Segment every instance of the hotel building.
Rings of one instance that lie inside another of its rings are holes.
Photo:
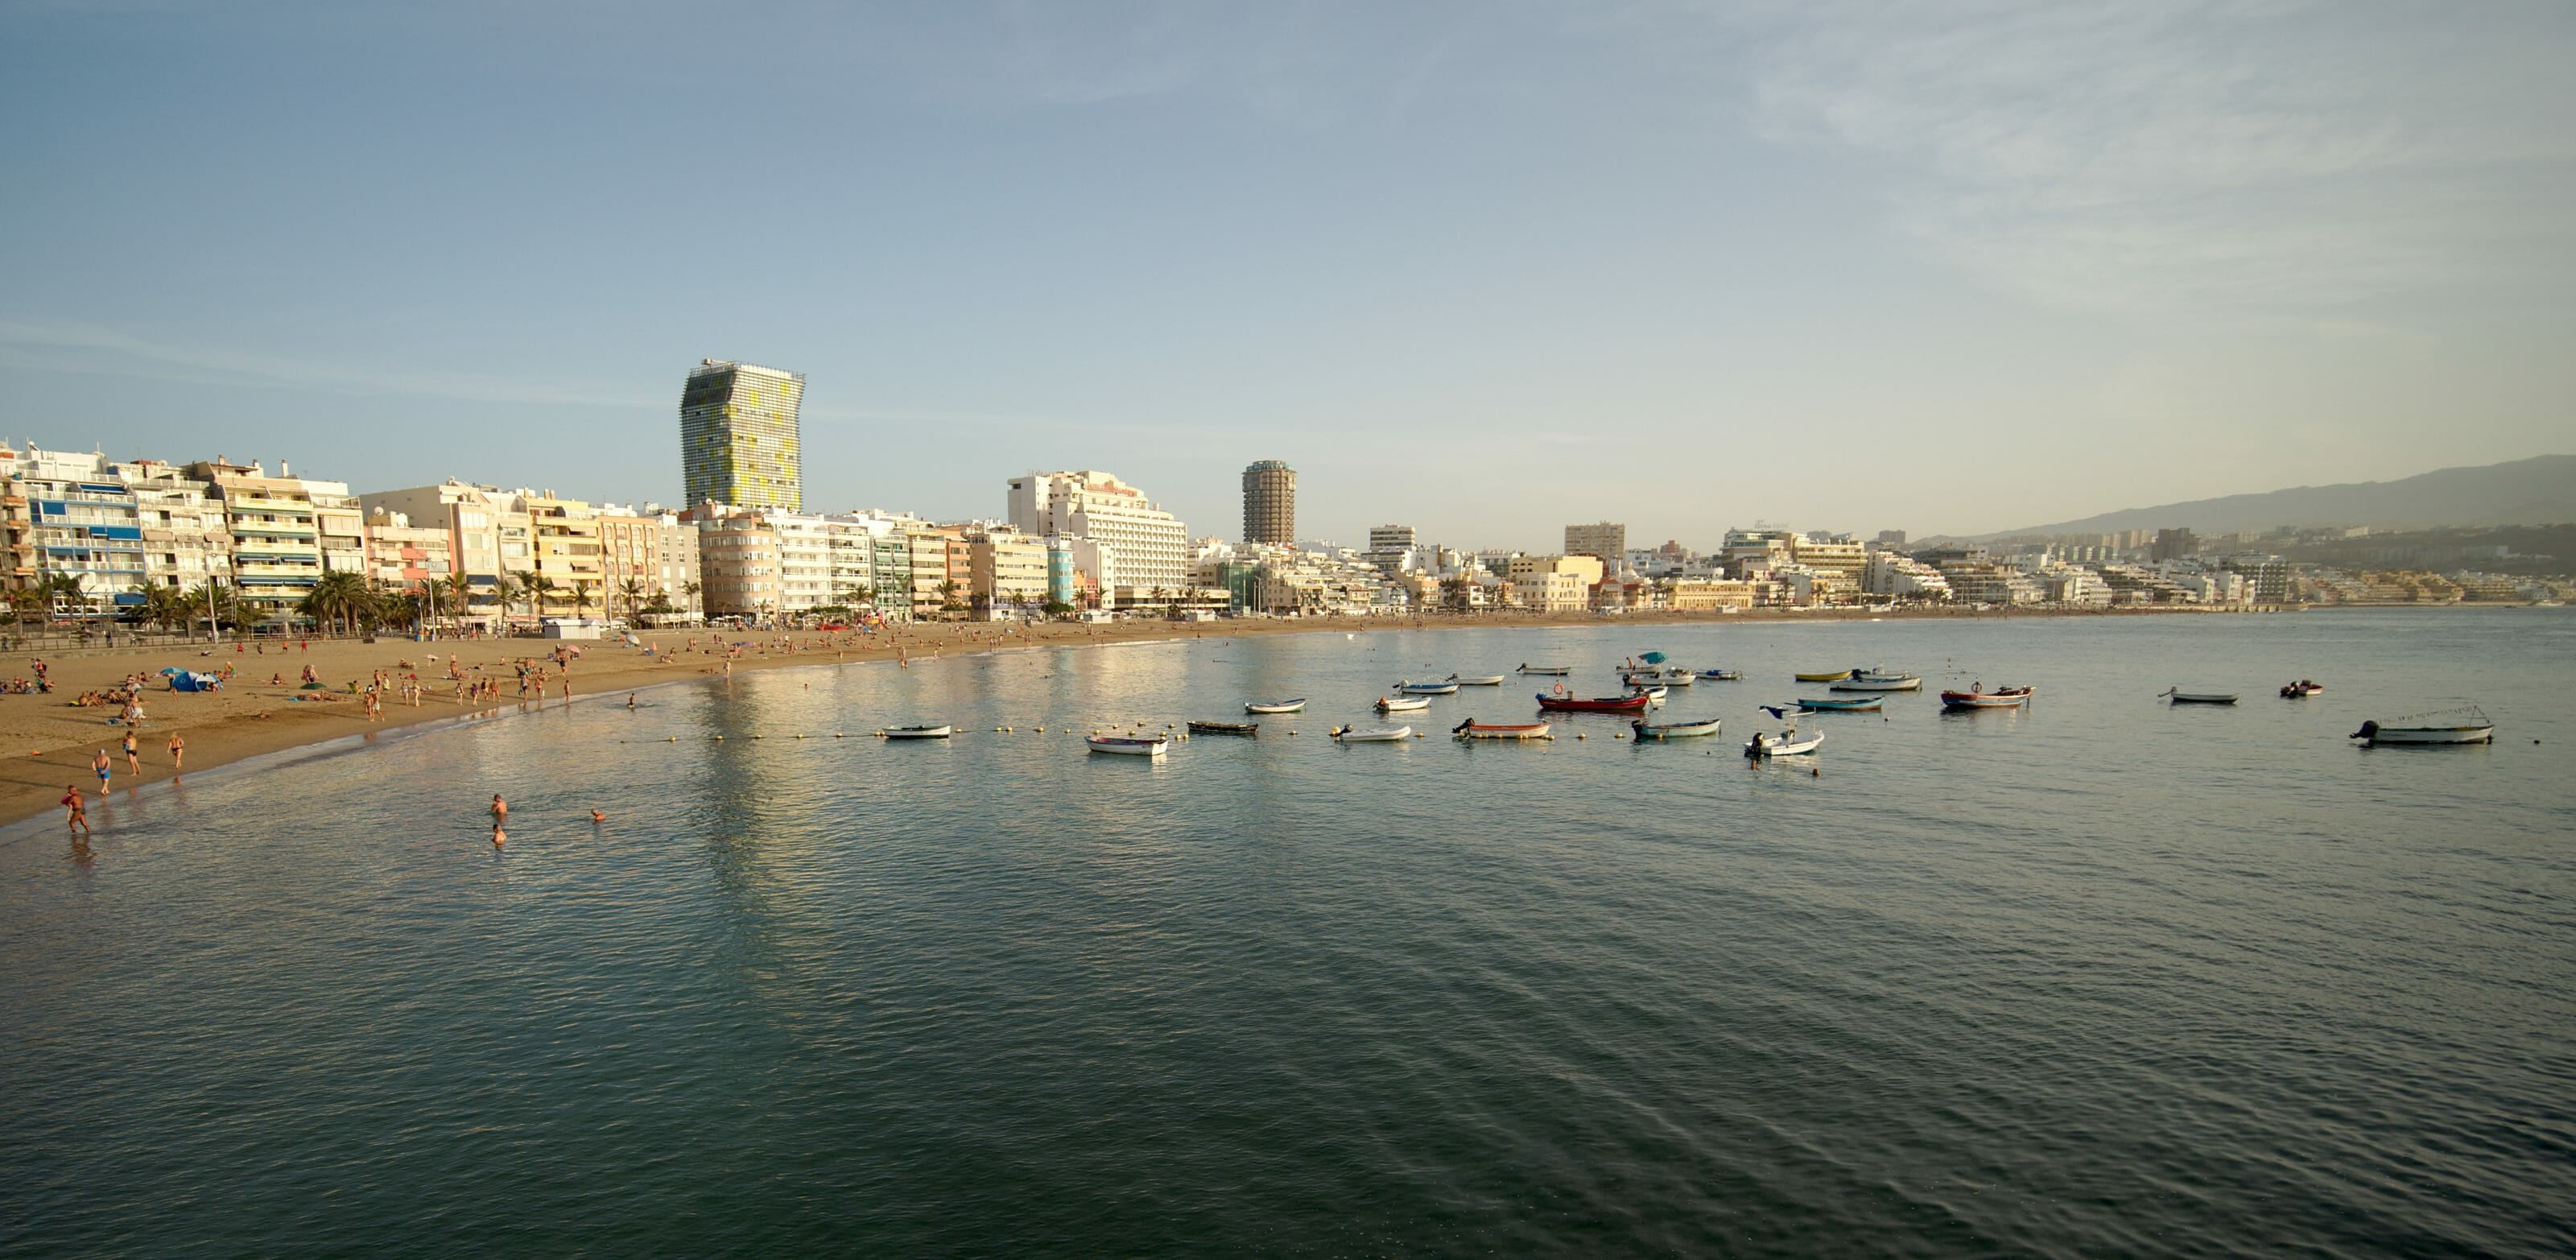
[[[802,511],[800,413],[804,376],[755,365],[707,359],[687,376],[679,408],[685,502],[693,505],[709,501],[736,506]]]
[[[1143,492],[1102,471],[1035,472],[1009,480],[1008,517],[1010,525],[1025,534],[1086,539],[1111,551],[1117,573],[1116,602],[1124,607],[1146,604],[1187,589],[1191,580],[1189,541],[1185,524],[1144,497]]]

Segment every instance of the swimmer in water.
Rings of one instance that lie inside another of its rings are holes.
[[[594,808],[589,811],[591,821],[595,824],[605,823],[605,815],[601,810]]]
[[[503,848],[507,837],[502,819],[496,817],[492,830],[491,837],[493,846],[497,849]]]
[[[67,793],[60,803],[67,809],[67,829],[76,828],[84,837],[93,833],[86,817],[85,801],[78,784],[67,787]]]
[[[638,708],[634,693],[630,693],[625,706],[631,710]]]
[[[496,831],[501,824],[505,823],[510,809],[501,795],[495,793],[488,811],[495,820]]]
[[[102,748],[97,751],[92,763],[93,770],[99,782],[102,799],[109,795],[109,783],[112,773],[112,766],[106,749]]]

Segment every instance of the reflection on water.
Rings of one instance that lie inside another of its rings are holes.
[[[15,1100],[0,1116],[9,1246],[30,1251],[817,1251],[862,1235],[884,1252],[1453,1252],[2548,1254],[2568,1250],[2571,963],[2571,624],[2563,614],[2508,612],[1338,634],[1032,652],[747,674],[376,740],[355,755],[296,754],[102,802],[86,858],[50,816],[0,834],[0,1051]],[[1577,690],[1608,690],[1616,659],[1651,647],[1749,678],[1676,690],[1661,720],[1724,716],[1723,738],[1638,745],[1616,717],[1564,716],[1553,744],[1453,743],[1436,735],[1461,719],[1529,721],[1538,679],[1436,699],[1415,744],[1337,746],[1322,737],[1400,680],[1570,660]],[[1829,740],[1812,763],[1750,764],[1736,753],[1761,704],[1823,693],[1790,672],[1880,661],[1951,682],[2038,684],[2031,709],[1942,717],[1930,696],[1890,696],[1885,714],[1812,715]],[[2361,718],[2481,701],[2508,736],[2491,749],[2363,752],[2343,738]],[[1083,732],[1239,717],[1246,698],[1311,697],[1253,739],[1189,739],[1162,764],[1085,753]],[[2235,709],[2172,709],[2148,698],[2175,683],[2244,691]],[[510,846],[493,852],[480,808],[496,790],[514,802]],[[955,722],[954,741],[890,744],[875,729]],[[2308,702],[2269,699],[2295,676],[2332,688]]]

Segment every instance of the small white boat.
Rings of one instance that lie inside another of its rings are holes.
[[[1409,695],[1426,696],[1448,695],[1455,694],[1459,688],[1459,684],[1453,681],[1426,683],[1415,683],[1408,681],[1400,681],[1396,686],[1399,691]]]
[[[1722,725],[1722,719],[1713,718],[1701,721],[1660,724],[1650,724],[1640,720],[1632,721],[1631,726],[1637,740],[1664,740],[1719,735]]]
[[[1565,676],[1571,673],[1571,666],[1559,665],[1535,665],[1524,663],[1518,667],[1518,673],[1525,675]]]
[[[1124,755],[1132,755],[1161,758],[1167,750],[1170,742],[1168,736],[1149,737],[1090,736],[1085,740],[1091,752]]]
[[[2196,704],[2233,705],[2239,702],[2239,693],[2204,692],[2200,691],[2186,692],[2176,687],[2160,694],[2158,698],[2169,698],[2172,704]]]
[[[1429,709],[1429,701],[1428,697],[1410,696],[1399,696],[1395,697],[1381,697],[1374,706],[1379,713],[1387,713],[1420,711]]]
[[[1500,675],[1466,677],[1454,674],[1447,680],[1462,686],[1500,686],[1504,681],[1504,676]]]
[[[1755,734],[1745,749],[1747,757],[1756,759],[1807,754],[1814,752],[1825,738],[1821,732],[1810,735],[1802,734],[1794,726],[1773,735]]]
[[[1892,674],[1873,672],[1855,672],[1851,677],[1832,683],[1829,691],[1869,692],[1919,691],[1923,683],[1919,676],[1907,674]]]
[[[1408,725],[1359,729],[1347,726],[1333,729],[1329,732],[1330,737],[1339,742],[1394,742],[1410,740],[1413,729]]]
[[[1669,690],[1666,686],[1658,684],[1650,685],[1632,685],[1630,694],[1641,694],[1647,696],[1651,702],[1660,703],[1668,698]]]
[[[2366,721],[2350,738],[2362,740],[2366,748],[2384,745],[2415,745],[2419,746],[2489,744],[2494,738],[2494,724],[2475,705],[2464,708],[2392,719],[2388,722]]]
[[[1735,670],[1718,668],[1699,671],[1698,675],[1701,679],[1713,681],[1740,681],[1743,677],[1741,670]]]
[[[1290,700],[1246,703],[1244,707],[1246,712],[1252,714],[1290,714],[1302,712],[1307,702],[1304,698]]]
[[[953,735],[953,725],[916,725],[887,728],[879,732],[882,737],[891,740],[947,739]]]

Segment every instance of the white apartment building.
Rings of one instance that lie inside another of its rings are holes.
[[[135,495],[147,585],[161,585],[188,592],[210,581],[227,583],[231,574],[230,537],[222,505],[212,497],[207,482],[186,477],[178,468],[158,460],[139,460],[114,466],[118,474]]]
[[[1102,471],[1034,472],[1009,480],[1008,519],[1013,528],[1036,537],[1052,535],[1091,540],[1113,550],[1119,576],[1117,601],[1124,606],[1149,602],[1154,591],[1178,592],[1191,584],[1189,540],[1185,524],[1147,499],[1143,492]]]
[[[1945,600],[1952,598],[1952,590],[1945,576],[1934,567],[1893,551],[1878,551],[1870,554],[1862,572],[1861,591],[1868,596],[1894,599]]]

